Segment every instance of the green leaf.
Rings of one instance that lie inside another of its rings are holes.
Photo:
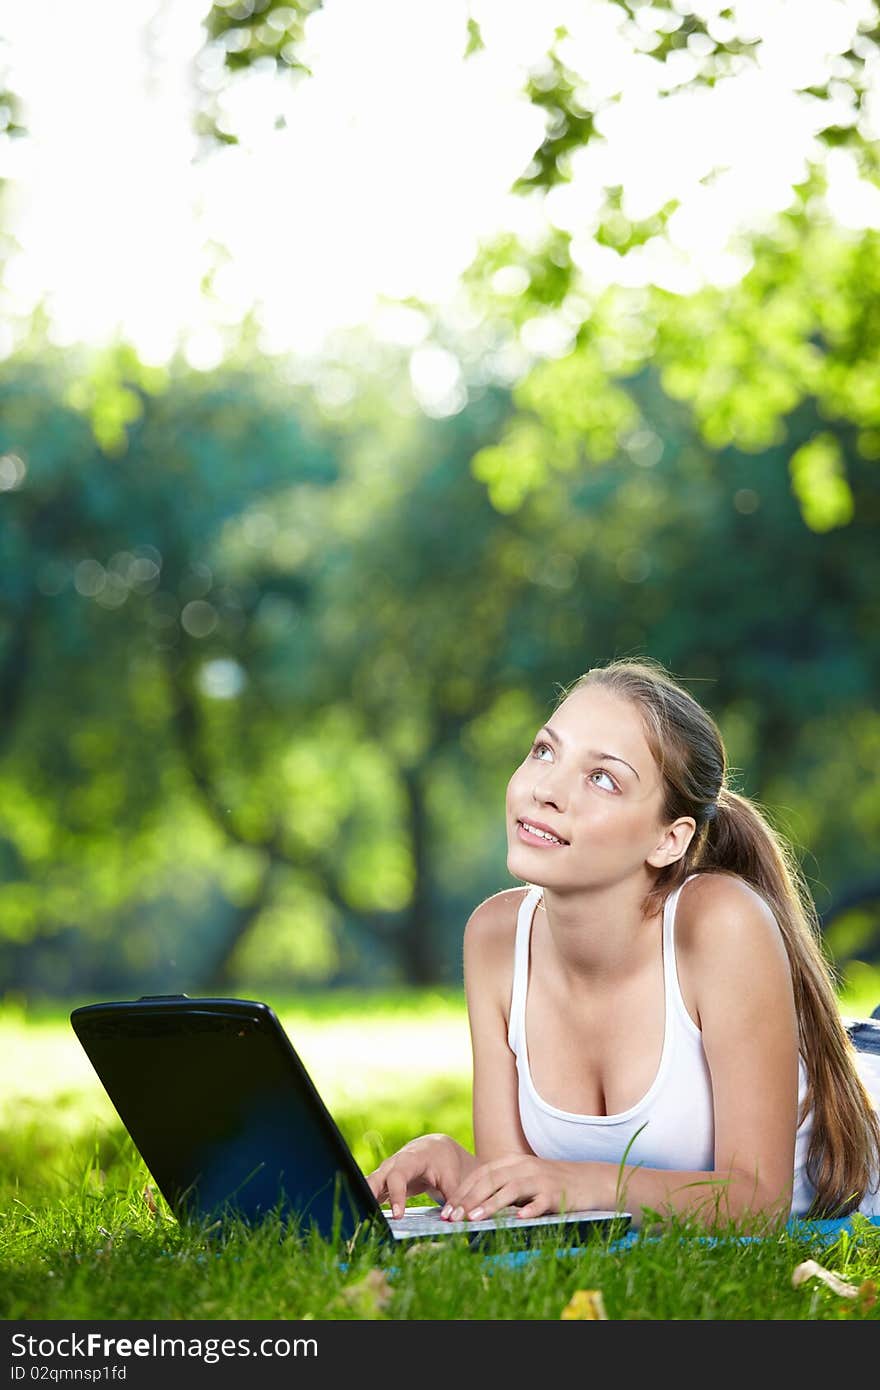
[[[852,492],[847,479],[839,441],[831,434],[826,432],[815,436],[791,457],[790,466],[793,490],[800,503],[805,522],[815,532],[824,532],[847,524],[853,519],[854,507]]]
[[[472,54],[485,48],[485,44],[478,23],[469,15],[467,22],[468,41],[465,51],[465,58],[470,57]]]

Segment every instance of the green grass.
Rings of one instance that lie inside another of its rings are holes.
[[[855,1284],[880,1280],[880,1229],[867,1224],[827,1245],[787,1235],[749,1242],[726,1239],[711,1244],[682,1225],[617,1251],[602,1239],[557,1259],[552,1235],[541,1253],[515,1263],[473,1252],[463,1238],[387,1252],[374,1244],[348,1251],[314,1238],[299,1242],[272,1220],[254,1230],[232,1225],[207,1232],[180,1227],[157,1194],[154,1208],[143,1197],[149,1177],[67,1025],[67,1010],[46,1008],[34,1020],[11,1008],[0,1012],[0,1048],[16,1061],[7,1074],[0,1105],[0,1317],[6,1319],[352,1319],[557,1319],[578,1289],[600,1289],[610,1319],[880,1319],[880,1301],[843,1299],[815,1281],[794,1290],[791,1278],[795,1265],[810,1257]],[[409,995],[306,1000],[276,1008],[362,1167],[368,1169],[414,1134],[441,1129],[471,1147],[467,1027],[460,1001],[452,995]],[[869,1011],[842,997],[845,1014]],[[513,1236],[497,1249],[519,1248]]]

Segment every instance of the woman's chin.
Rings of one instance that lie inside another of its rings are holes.
[[[526,882],[534,881],[533,877],[537,867],[535,861],[536,856],[530,856],[522,851],[523,846],[513,845],[508,849],[507,862],[507,870],[514,877]]]

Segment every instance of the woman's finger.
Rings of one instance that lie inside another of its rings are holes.
[[[482,1164],[471,1172],[463,1183],[458,1184],[448,1196],[448,1202],[455,1208],[469,1209],[484,1197],[487,1197],[498,1184],[493,1176],[493,1164]]]
[[[395,1191],[399,1188],[402,1181],[404,1194],[410,1180],[416,1176],[419,1170],[419,1164],[413,1161],[412,1157],[403,1150],[389,1156],[371,1173],[367,1176],[367,1181],[379,1201],[390,1198],[391,1182],[395,1181]]]
[[[387,1183],[387,1191],[393,1217],[398,1218],[404,1215],[408,1186],[406,1174],[399,1168],[395,1168],[388,1174]]]
[[[454,1210],[462,1209],[465,1213],[485,1203],[502,1184],[511,1180],[510,1166],[515,1160],[494,1160],[481,1165],[470,1174],[467,1179],[452,1195],[449,1200]]]
[[[517,1213],[518,1218],[531,1218],[546,1215],[555,1209],[547,1197],[538,1195],[531,1201],[520,1207]]]
[[[500,1209],[514,1204],[521,1189],[514,1181],[508,1181],[481,1201],[476,1202],[469,1208],[465,1208],[465,1219],[472,1220],[485,1219],[494,1216]]]

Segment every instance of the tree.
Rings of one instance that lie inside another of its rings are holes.
[[[510,346],[538,363],[515,394],[521,409],[499,447],[479,462],[494,504],[508,510],[543,485],[547,434],[553,437],[555,467],[585,467],[609,457],[642,427],[625,381],[649,362],[660,369],[666,391],[689,404],[706,442],[719,449],[730,442],[752,452],[784,439],[787,419],[801,402],[814,401],[820,417],[815,432],[788,451],[785,461],[806,525],[819,530],[849,523],[854,506],[837,432],[824,426],[827,419],[856,429],[856,448],[868,459],[879,454],[875,288],[879,278],[877,233],[868,226],[851,232],[837,225],[827,205],[827,156],[850,162],[850,176],[876,192],[880,170],[871,114],[880,63],[878,11],[875,0],[847,13],[829,0],[812,7],[811,18],[828,51],[791,65],[778,90],[810,108],[815,137],[809,178],[792,189],[790,209],[770,226],[741,233],[737,248],[745,272],[732,284],[683,295],[670,293],[648,276],[637,290],[622,289],[638,259],[666,243],[668,224],[680,201],[669,192],[649,214],[628,209],[628,191],[616,183],[590,189],[591,214],[566,212],[557,195],[595,180],[588,154],[608,142],[608,119],[639,84],[671,104],[698,90],[724,101],[745,73],[762,71],[775,40],[773,7],[726,6],[711,0],[661,0],[649,6],[632,0],[608,0],[565,12],[546,53],[535,53],[524,91],[544,116],[545,134],[514,188],[534,209],[532,221],[545,227],[543,238],[505,234],[483,249],[468,278],[470,292],[491,325],[482,352]],[[227,84],[255,64],[303,71],[298,55],[315,2],[286,6],[247,2],[212,7],[206,23],[206,52],[222,53]],[[579,259],[588,240],[620,258],[620,282],[597,294]],[[462,51],[469,58],[485,50],[495,16],[475,0],[469,10]],[[548,337],[564,344],[542,362],[543,348],[522,347]],[[602,66],[613,51],[618,78],[608,81]],[[708,164],[704,181],[723,180],[726,172]],[[224,88],[211,66],[213,96]]]
[[[32,987],[116,978],[123,967],[162,982],[222,984],[261,967],[309,978],[433,978],[457,973],[461,923],[476,897],[501,886],[503,786],[560,684],[609,656],[647,651],[665,661],[718,716],[744,789],[773,808],[804,852],[819,905],[845,903],[878,830],[878,797],[860,770],[873,765],[880,733],[871,698],[877,682],[877,232],[843,230],[831,216],[821,158],[782,215],[740,247],[749,269],[730,284],[678,295],[651,284],[587,292],[571,231],[553,221],[554,196],[575,179],[579,152],[597,146],[616,93],[594,102],[571,34],[559,32],[529,77],[529,96],[546,114],[546,135],[517,186],[547,217],[544,239],[500,238],[473,267],[468,290],[485,314],[470,355],[437,318],[435,334],[466,363],[470,400],[447,420],[424,419],[400,399],[404,362],[359,382],[349,413],[319,420],[313,400],[244,352],[215,375],[148,369],[125,347],[63,363],[49,352],[5,364],[0,378],[0,693],[4,708],[0,770],[0,946],[9,978]],[[606,6],[639,63],[660,71],[671,96],[691,84],[715,92],[761,53],[733,14],[618,4]],[[877,181],[865,110],[877,34],[863,22],[804,98],[817,103],[816,127],[827,147],[854,159],[863,182]],[[312,6],[216,6],[208,37],[244,68],[254,60],[295,66],[297,41]],[[633,218],[623,187],[607,187],[582,237],[624,261],[665,236],[674,200]],[[488,359],[511,344],[531,366],[511,393],[486,384]],[[463,41],[473,57],[490,37],[476,5]]]
[[[470,463],[500,431],[510,403],[493,391],[441,422],[389,412],[382,378],[336,427],[309,425],[307,403],[282,398],[267,376],[226,369],[203,381],[187,373],[145,403],[123,456],[103,457],[79,415],[52,403],[58,369],[7,371],[2,416],[27,471],[4,497],[4,652],[27,630],[31,652],[3,764],[5,869],[0,908],[8,976],[36,982],[42,969],[108,970],[124,949],[164,987],[226,982],[245,971],[317,977],[430,980],[457,973],[461,924],[476,899],[498,888],[505,847],[503,787],[562,683],[609,656],[648,651],[667,663],[721,719],[737,784],[769,805],[805,852],[818,897],[864,873],[864,847],[877,834],[877,797],[849,769],[870,765],[879,731],[870,696],[877,679],[874,465],[848,455],[856,505],[852,526],[820,533],[804,528],[775,446],[758,456],[709,450],[653,372],[644,371],[629,388],[648,429],[627,454],[570,474],[551,469],[544,486],[511,512],[496,509]]]

